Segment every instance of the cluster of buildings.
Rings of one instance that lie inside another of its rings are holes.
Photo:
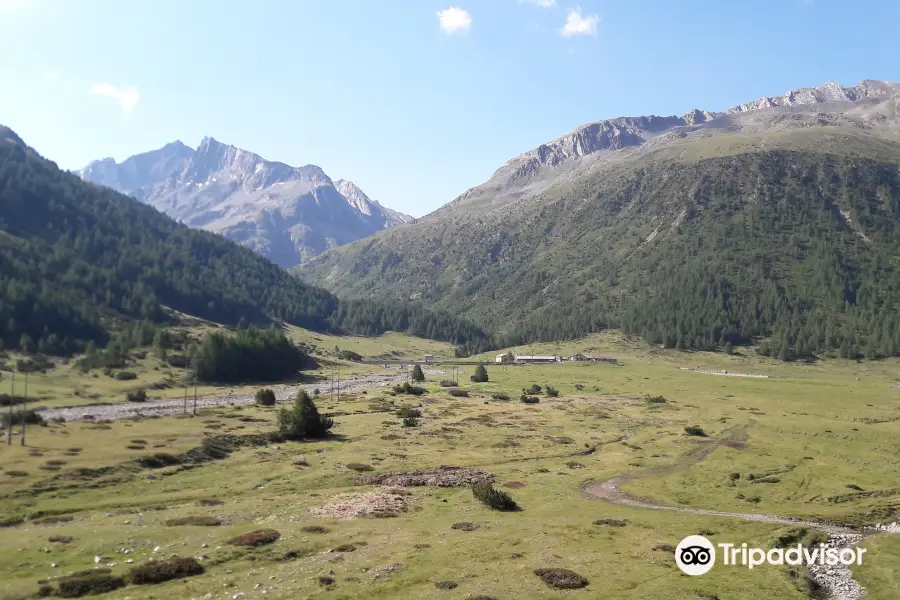
[[[557,355],[517,355],[510,352],[496,355],[496,363],[501,364],[518,364],[551,363],[571,361],[603,362],[617,364],[618,360],[614,356],[598,355],[590,355],[579,353],[567,358]]]

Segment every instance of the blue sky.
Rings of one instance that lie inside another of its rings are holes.
[[[28,143],[65,168],[79,168],[94,159],[111,156],[119,160],[178,139],[195,147],[205,135],[293,165],[317,164],[334,178],[349,178],[381,203],[419,217],[481,182],[506,160],[587,122],[624,115],[681,114],[695,107],[720,110],[741,102],[834,80],[847,86],[865,78],[900,80],[900,63],[895,43],[900,11],[898,0],[758,0],[754,2],[679,0],[271,0],[0,0],[0,122],[14,128]]]

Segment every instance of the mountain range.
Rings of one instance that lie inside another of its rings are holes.
[[[725,344],[763,343],[765,351],[791,357],[835,350],[845,355],[892,355],[900,349],[900,320],[892,315],[900,305],[900,288],[894,271],[900,238],[900,83],[866,80],[846,88],[833,82],[748,102],[722,111],[694,110],[680,116],[621,117],[589,123],[506,162],[486,181],[411,225],[386,231],[309,259],[294,270],[297,275],[346,297],[400,298],[423,301],[471,319],[512,343],[571,337],[605,327],[616,326],[664,345],[685,348],[720,348]]]
[[[250,248],[284,268],[292,266],[327,249],[351,242],[381,230],[411,221],[411,217],[386,208],[371,199],[351,181],[342,180],[334,181],[318,166],[291,167],[283,163],[268,161],[251,152],[221,143],[208,136],[195,150],[180,142],[173,142],[157,150],[133,156],[119,163],[111,158],[96,161],[76,172],[81,178],[131,196],[192,227],[214,232]]]

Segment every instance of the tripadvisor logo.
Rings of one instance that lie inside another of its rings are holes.
[[[846,565],[861,565],[866,548],[831,548],[822,543],[817,546],[805,547],[801,544],[787,548],[777,548],[766,550],[759,548],[749,548],[747,544],[719,543],[716,547],[704,536],[695,535],[684,538],[675,549],[675,560],[678,567],[687,575],[696,576],[706,574],[716,564],[718,547],[721,564],[727,566],[744,566],[750,569],[766,564],[775,565],[825,565],[829,566]]]

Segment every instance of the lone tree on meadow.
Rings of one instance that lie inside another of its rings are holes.
[[[484,383],[489,381],[489,377],[486,369],[484,365],[479,365],[476,367],[475,374],[471,377],[471,381],[479,383]]]
[[[279,432],[286,439],[296,441],[300,440],[321,438],[325,437],[334,424],[333,419],[320,415],[313,401],[305,391],[301,390],[296,396],[293,407],[289,409],[282,409],[278,414]]]
[[[411,377],[413,381],[418,382],[425,382],[425,376],[423,371],[420,365],[416,364],[412,371]]]

